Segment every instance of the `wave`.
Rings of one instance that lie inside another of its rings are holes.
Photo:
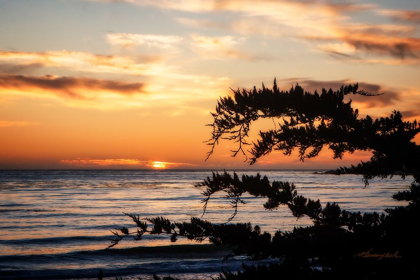
[[[150,277],[153,273],[166,274],[201,274],[205,273],[215,275],[224,270],[238,270],[243,262],[248,263],[256,263],[246,258],[242,257],[233,258],[223,263],[223,258],[229,253],[229,248],[206,244],[196,244],[192,245],[180,245],[108,249],[88,251],[80,251],[63,254],[16,256],[8,256],[0,257],[0,271],[2,271],[2,279],[15,279],[21,277],[28,279],[69,279],[92,278],[97,277],[99,270],[103,270],[104,276],[109,277],[141,275]],[[276,260],[270,259],[263,262],[272,262]]]
[[[207,257],[210,255],[222,255],[229,252],[230,248],[226,247],[221,247],[211,244],[189,244],[187,245],[177,245],[155,246],[143,246],[127,248],[113,248],[107,249],[105,248],[97,250],[84,250],[58,254],[41,254],[23,255],[10,255],[0,256],[0,264],[6,261],[19,260],[27,260],[31,258],[35,258],[39,259],[46,258],[46,259],[53,258],[74,258],[79,256],[104,257],[110,257],[134,255],[141,256],[144,258],[155,258],[158,254],[160,258],[167,257],[180,256],[193,258],[200,257]],[[71,238],[75,241],[79,241],[96,239],[100,239],[100,237],[95,238],[89,237],[80,237],[78,238]]]

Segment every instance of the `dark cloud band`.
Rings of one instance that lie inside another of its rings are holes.
[[[37,89],[51,91],[57,94],[73,98],[84,99],[84,95],[82,94],[83,90],[98,91],[110,91],[118,94],[129,95],[143,93],[144,84],[140,83],[126,83],[117,81],[94,79],[90,78],[68,77],[42,76],[43,77],[33,76],[1,74],[0,75],[0,89],[5,89],[26,90]]]

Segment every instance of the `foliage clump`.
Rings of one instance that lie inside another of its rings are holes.
[[[418,230],[420,226],[420,147],[411,141],[420,130],[419,123],[403,121],[401,113],[395,110],[388,118],[359,117],[358,110],[352,108],[351,101],[345,101],[345,95],[359,94],[366,96],[372,95],[359,89],[357,84],[344,86],[335,91],[323,89],[321,93],[307,93],[298,84],[287,91],[279,91],[275,80],[272,89],[266,88],[234,91],[234,96],[220,99],[213,114],[212,136],[208,143],[211,147],[209,157],[221,139],[237,142],[237,149],[232,151],[234,157],[240,152],[246,155],[245,146],[251,145],[249,163],[254,164],[261,157],[276,149],[289,156],[297,148],[300,160],[316,157],[325,146],[331,149],[335,158],[340,158],[347,152],[351,153],[357,150],[373,152],[370,161],[349,167],[336,169],[335,174],[352,173],[363,175],[365,182],[376,176],[382,177],[412,174],[414,179],[409,190],[394,194],[393,199],[409,202],[407,206],[386,209],[385,214],[352,212],[344,210],[336,203],[328,203],[323,207],[320,202],[299,195],[293,183],[276,181],[271,182],[266,176],[239,176],[235,173],[215,173],[196,186],[202,188],[204,212],[212,196],[217,193],[222,193],[230,200],[233,212],[228,222],[233,219],[244,194],[268,199],[263,206],[266,210],[274,210],[282,205],[287,206],[296,218],[307,216],[314,222],[311,226],[294,228],[290,231],[278,231],[273,235],[247,223],[230,223],[216,224],[197,218],[192,218],[190,222],[177,223],[161,217],[143,219],[127,213],[137,226],[134,238],[140,240],[144,234],[168,234],[173,242],[182,237],[201,242],[207,239],[214,244],[233,247],[232,255],[247,255],[254,259],[276,258],[280,261],[269,265],[243,266],[243,270],[236,273],[224,272],[217,279],[403,279],[419,275],[420,245]],[[258,140],[252,144],[247,141],[251,123],[261,118],[271,118],[278,122],[272,130],[260,131]],[[115,238],[110,247],[115,245],[124,238],[133,234],[126,228],[121,228],[114,232]],[[146,222],[152,225],[151,230]]]

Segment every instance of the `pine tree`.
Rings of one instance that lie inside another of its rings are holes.
[[[344,96],[357,94],[373,98],[371,94],[359,89],[358,84],[343,86],[336,91],[323,89],[320,94],[305,92],[301,86],[297,85],[288,91],[280,91],[275,80],[272,88],[234,90],[234,97],[219,98],[213,118],[211,139],[207,143],[212,148],[207,156],[211,156],[219,142],[224,139],[236,143],[238,147],[231,153],[247,155],[245,147],[250,146],[249,164],[255,164],[262,157],[275,150],[281,151],[287,156],[297,149],[300,160],[316,157],[325,146],[332,150],[335,158],[342,158],[345,153],[352,153],[357,150],[373,152],[371,159],[354,166],[339,168],[333,172],[339,175],[345,173],[362,174],[366,185],[375,177],[401,176],[412,175],[414,179],[409,190],[395,194],[393,199],[408,201],[408,206],[384,210],[386,214],[351,212],[341,209],[337,203],[328,203],[322,207],[320,202],[299,195],[294,184],[290,182],[270,181],[267,177],[259,174],[252,176],[224,173],[215,173],[196,186],[202,188],[204,212],[209,201],[214,194],[221,192],[231,201],[233,212],[229,222],[233,219],[244,194],[267,198],[264,208],[273,210],[282,205],[287,206],[295,217],[307,216],[314,222],[311,226],[295,228],[291,231],[279,231],[272,235],[249,223],[234,223],[214,224],[198,218],[192,218],[190,222],[177,223],[162,217],[142,219],[136,215],[127,214],[138,227],[134,237],[139,241],[144,234],[168,234],[173,242],[182,237],[201,242],[206,239],[215,244],[233,248],[232,255],[246,254],[254,259],[279,258],[279,263],[262,266],[244,266],[242,271],[235,273],[228,272],[220,275],[219,279],[339,279],[403,279],[419,275],[420,247],[418,231],[420,227],[420,147],[411,141],[420,130],[419,123],[403,121],[401,113],[395,110],[388,118],[373,119],[369,116],[361,118],[357,109],[353,109],[351,100],[346,102]],[[248,142],[250,124],[266,117],[278,123],[270,130],[260,131],[258,140],[252,144]],[[121,228],[114,232],[115,238],[110,248],[132,233],[126,228]],[[153,225],[148,228],[147,222]]]

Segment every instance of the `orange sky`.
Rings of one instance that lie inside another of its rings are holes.
[[[209,147],[202,143],[210,137],[210,128],[204,125],[212,121],[210,114],[220,96],[231,94],[230,88],[260,86],[263,81],[268,87],[276,76],[280,88],[288,89],[297,82],[311,91],[325,87],[337,88],[342,84],[358,82],[362,89],[374,93],[385,92],[383,96],[368,99],[356,98],[353,104],[364,114],[375,116],[389,115],[394,109],[400,110],[407,119],[420,118],[420,4],[418,0],[390,1],[327,1],[312,1],[182,0],[170,1],[128,0],[124,1],[98,0],[34,1],[24,0],[0,1],[0,169],[44,168],[247,168],[243,156],[233,159],[230,155],[231,144],[223,141],[209,161],[203,162]],[[326,150],[317,158],[301,163],[296,156],[286,157],[275,153],[263,159],[252,168],[330,168],[369,159],[369,153],[358,153],[345,157],[343,161],[332,161],[332,154]],[[253,126],[253,139],[261,129],[269,124],[261,123]]]

